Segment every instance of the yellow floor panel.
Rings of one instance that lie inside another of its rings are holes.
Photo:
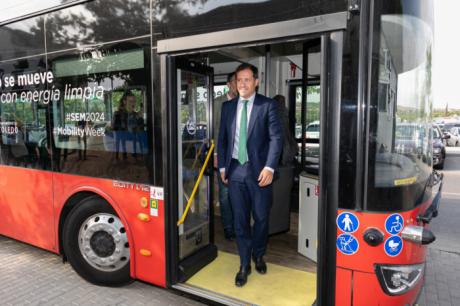
[[[247,284],[241,288],[236,287],[234,283],[235,275],[239,267],[239,257],[235,255],[223,252],[219,252],[217,258],[210,264],[204,268],[187,281],[187,284],[193,285],[199,287],[254,304],[261,305],[281,305],[285,306],[292,305],[312,305],[316,296],[316,274],[293,269],[273,264],[268,264],[267,274],[261,275],[256,272],[252,262],[252,273],[249,275]]]

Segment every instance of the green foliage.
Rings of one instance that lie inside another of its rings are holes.
[[[447,111],[447,115],[445,109],[435,109],[434,108],[432,117],[435,118],[443,117],[460,116],[460,109],[450,109]]]

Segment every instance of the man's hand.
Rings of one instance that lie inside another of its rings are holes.
[[[258,179],[259,185],[260,187],[264,187],[269,185],[272,183],[273,179],[273,173],[269,170],[264,168],[261,172]]]
[[[221,171],[220,173],[222,181],[224,184],[228,184],[228,179],[225,178],[225,171]]]

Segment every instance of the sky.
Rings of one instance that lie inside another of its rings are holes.
[[[460,0],[435,0],[435,37],[433,69],[433,96],[434,108],[445,108],[447,102],[449,108],[460,109],[460,36],[458,30],[460,19],[459,11],[460,11]]]

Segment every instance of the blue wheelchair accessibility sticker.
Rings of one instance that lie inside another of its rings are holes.
[[[359,243],[357,239],[352,235],[348,234],[342,234],[340,235],[339,235],[336,241],[336,243],[338,250],[342,253],[346,255],[352,255],[356,253],[358,251],[359,247]]]
[[[338,228],[342,231],[346,233],[352,233],[356,231],[359,227],[359,221],[357,217],[352,213],[348,212],[342,212],[342,213],[338,215],[337,220],[336,220]]]
[[[390,236],[385,242],[384,248],[385,252],[388,256],[394,257],[400,254],[403,248],[403,240],[398,236]]]
[[[391,215],[386,219],[385,224],[385,228],[388,233],[392,235],[396,235],[400,233],[402,230],[404,226],[404,221],[403,217],[399,214],[396,213]]]

